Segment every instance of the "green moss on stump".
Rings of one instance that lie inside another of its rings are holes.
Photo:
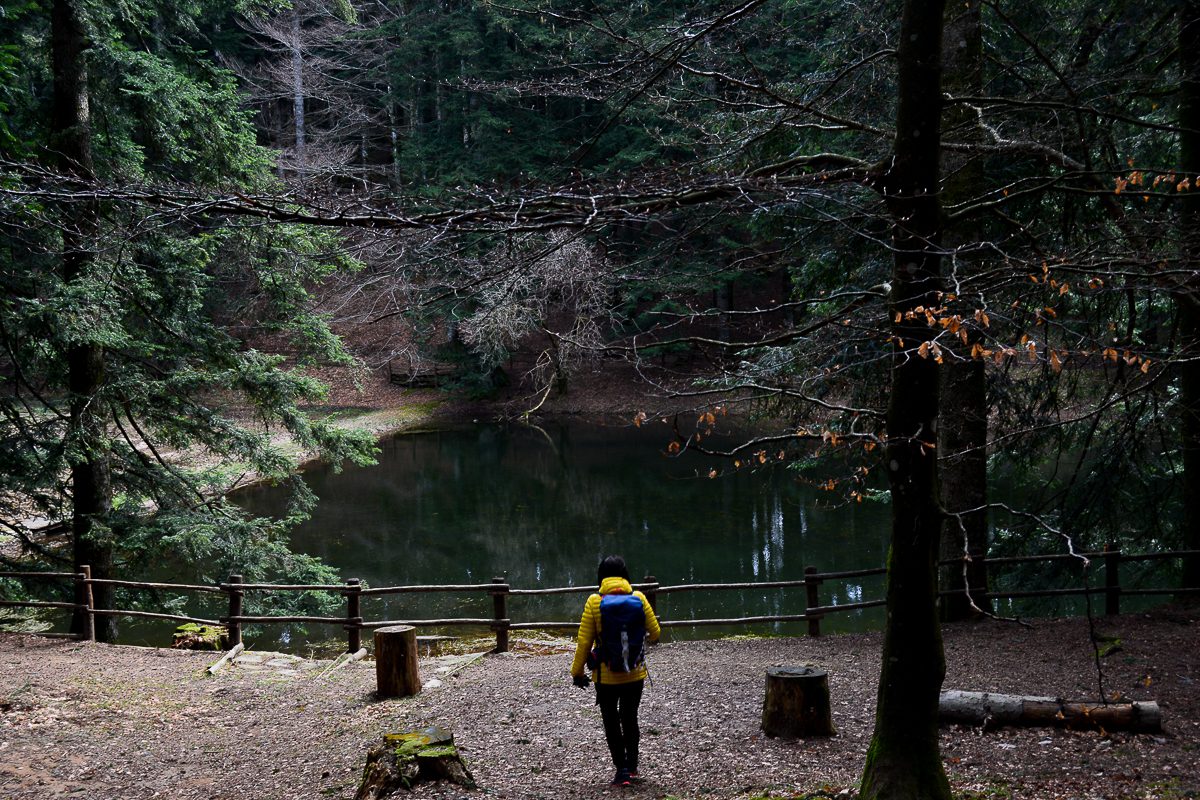
[[[418,782],[442,780],[473,788],[475,783],[453,742],[452,734],[439,727],[434,726],[420,731],[384,735],[382,744],[369,751],[361,782],[355,800],[378,800],[389,796],[402,789],[409,790]]]
[[[456,746],[452,745],[441,745],[424,747],[417,751],[415,755],[418,759],[427,758],[435,759],[440,758],[452,758],[461,759]]]
[[[222,651],[228,649],[229,636],[227,627],[218,625],[202,625],[194,623],[186,623],[177,627],[173,635],[172,647],[179,649]]]

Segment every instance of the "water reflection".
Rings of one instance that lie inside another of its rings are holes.
[[[595,584],[595,564],[605,553],[623,553],[637,577],[652,573],[662,583],[800,580],[807,564],[826,571],[880,567],[885,561],[888,509],[871,503],[831,508],[822,505],[830,496],[799,482],[783,469],[741,473],[715,479],[703,477],[711,466],[726,467],[703,456],[663,457],[666,429],[605,427],[571,424],[540,428],[488,425],[397,437],[383,443],[380,465],[335,472],[319,466],[305,476],[322,501],[311,520],[294,533],[294,547],[325,559],[346,577],[361,577],[372,586],[483,582],[502,575],[516,588]],[[663,597],[662,614],[671,619],[802,613],[804,606],[803,588],[746,592],[689,592]],[[490,616],[489,597],[404,596],[375,601],[363,611],[369,617]],[[578,615],[579,595],[509,599],[513,620],[569,620]],[[823,587],[822,603],[843,603],[883,596],[882,581],[849,589],[832,582]],[[242,502],[261,514],[281,511],[283,500],[269,488],[243,494]],[[860,627],[872,618],[829,618],[825,625],[836,629]]]

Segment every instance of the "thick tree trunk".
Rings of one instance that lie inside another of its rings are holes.
[[[916,307],[937,308],[941,301],[940,213],[938,191],[940,145],[942,0],[906,0],[899,39],[896,136],[893,158],[881,185],[893,223],[894,264],[891,293],[894,343],[885,455],[891,491],[892,530],[887,583],[887,615],[874,731],[860,788],[862,799],[950,800],[950,791],[938,748],[938,701],[945,665],[937,605],[937,557],[943,516],[938,493],[936,438],[939,380],[937,352],[928,344],[933,331],[921,313],[910,314]]]
[[[942,367],[939,430],[939,474],[943,507],[953,516],[943,521],[941,559],[957,561],[942,568],[940,575],[941,600],[942,616],[944,620],[962,620],[992,609],[987,594],[986,554],[988,547],[987,514],[981,510],[988,503],[987,464],[988,413],[985,364],[970,357],[971,347],[980,337],[971,335],[957,354],[947,358]],[[982,45],[980,3],[947,7],[943,47],[943,83],[946,93],[982,95]],[[943,156],[942,204],[960,203],[976,195],[984,180],[983,162],[978,156]],[[979,141],[978,126],[971,109],[948,109],[943,118],[944,135],[960,141]],[[944,231],[943,244],[949,253],[982,240],[976,223],[960,223]],[[972,269],[972,255],[957,255],[954,268],[957,275]]]
[[[72,491],[72,533],[75,568],[90,564],[94,578],[112,578],[112,544],[107,522],[112,502],[111,473],[105,444],[103,405],[97,398],[105,378],[105,353],[97,344],[70,344],[65,355],[69,404],[68,443]],[[54,93],[50,137],[50,145],[60,171],[88,181],[95,178],[90,137],[90,110],[86,62],[87,38],[76,5],[70,0],[54,0],[51,11],[51,55]],[[86,203],[70,207],[70,219],[62,234],[62,277],[65,283],[77,282],[89,272],[94,257],[90,249],[98,230],[98,210],[94,204]],[[95,635],[102,641],[113,641],[116,632],[112,617],[98,618]],[[112,608],[112,588],[106,585],[93,586],[94,603],[100,608]],[[71,627],[77,633],[84,629],[85,616],[76,614]]]
[[[1192,190],[1183,193],[1180,224],[1182,260],[1189,271],[1200,269],[1200,190],[1195,186],[1200,170],[1200,3],[1189,0],[1181,5],[1180,36],[1180,166],[1182,175],[1192,180]],[[1181,431],[1184,474],[1183,480],[1184,524],[1183,547],[1190,550],[1200,550],[1200,287],[1194,282],[1183,287],[1176,297],[1180,322],[1181,380]],[[1200,556],[1184,558],[1183,586],[1200,588]]]

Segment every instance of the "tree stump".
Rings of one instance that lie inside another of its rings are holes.
[[[415,695],[420,691],[421,683],[418,668],[418,651],[414,626],[398,625],[378,628],[374,634],[374,641],[377,681],[377,692],[380,697],[405,697]]]
[[[470,788],[477,786],[454,745],[452,734],[437,726],[432,726],[421,731],[386,735],[382,744],[369,751],[362,779],[354,800],[380,800],[401,789],[410,789],[418,782],[444,780]]]
[[[229,632],[225,626],[213,625],[202,625],[194,623],[185,623],[177,627],[173,635],[172,648],[198,650],[211,650],[216,651],[228,649],[229,645]]]
[[[762,728],[769,737],[780,737],[828,736],[837,734],[831,719],[830,698],[826,671],[806,666],[802,667],[772,667],[767,670],[766,685],[762,717]]]

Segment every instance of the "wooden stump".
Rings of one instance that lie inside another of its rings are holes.
[[[211,650],[216,651],[228,649],[229,644],[229,632],[225,626],[213,625],[203,625],[192,623],[186,623],[177,627],[173,635],[172,648],[196,650]]]
[[[378,800],[392,795],[400,789],[410,789],[418,782],[443,780],[474,789],[476,784],[454,745],[452,734],[436,725],[421,731],[386,735],[382,744],[369,751],[361,782],[354,800]]]
[[[807,667],[772,667],[767,670],[766,685],[762,717],[762,728],[769,737],[780,737],[828,736],[837,734],[832,722],[827,674],[824,670]]]
[[[421,683],[418,668],[418,654],[415,627],[403,625],[378,628],[374,634],[374,642],[378,695],[382,697],[405,697],[415,695],[420,691]]]

